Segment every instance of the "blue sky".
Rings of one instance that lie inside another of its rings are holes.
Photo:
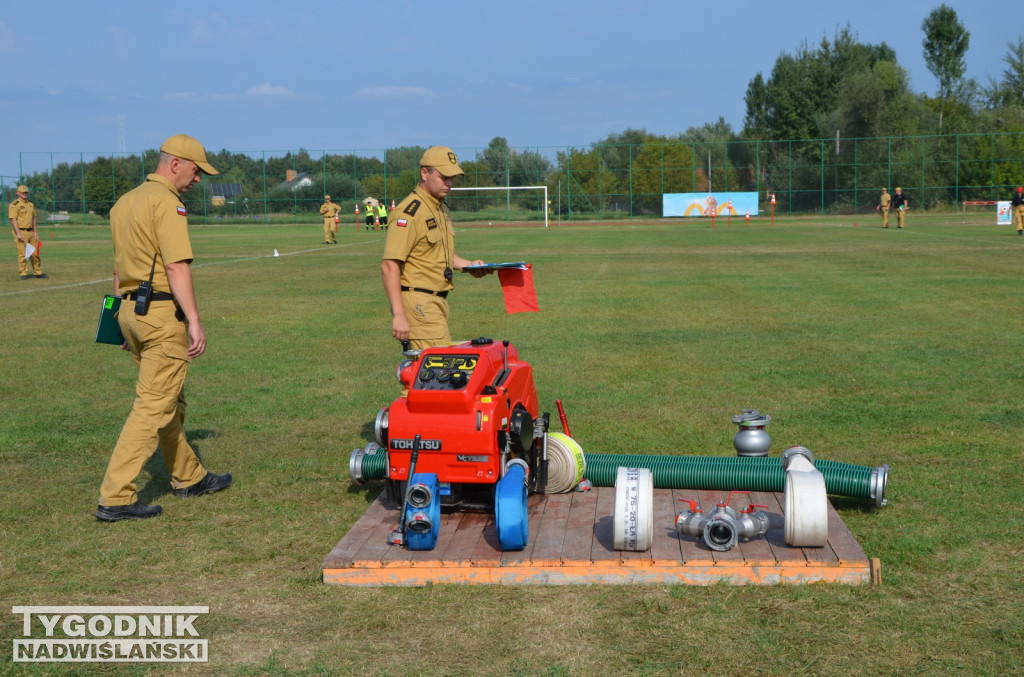
[[[65,152],[112,155],[120,150],[122,119],[127,151],[158,147],[165,137],[182,132],[198,137],[209,149],[284,151],[290,149],[368,151],[394,146],[439,144],[465,149],[484,147],[496,135],[518,148],[583,147],[629,127],[669,135],[724,117],[737,131],[743,126],[745,87],[758,71],[768,74],[780,53],[793,53],[805,39],[811,46],[848,24],[862,43],[887,43],[910,74],[914,91],[935,93],[936,82],[923,63],[921,22],[939,0],[765,3],[740,1],[696,4],[677,0],[501,2],[451,0],[441,3],[383,0],[355,2],[260,2],[230,0],[202,3],[36,0],[7,7],[0,22],[0,58],[6,78],[0,87],[3,133],[0,139],[0,177],[48,167],[49,159],[34,152]],[[1007,45],[1023,33],[1018,2],[949,2],[971,33],[967,74],[984,84],[1002,74]]]

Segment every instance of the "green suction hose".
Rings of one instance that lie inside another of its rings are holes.
[[[586,477],[596,486],[613,487],[618,466],[650,469],[656,488],[671,488],[783,492],[785,488],[785,473],[780,458],[768,457],[731,457],[601,454],[586,454]],[[885,495],[889,465],[874,468],[827,460],[815,460],[815,466],[824,478],[827,492],[834,495],[873,500],[879,508],[887,503]],[[350,458],[350,476],[356,484],[387,478],[387,457],[386,450],[371,442],[363,449],[356,449]]]
[[[780,458],[764,457],[719,457],[607,454],[585,454],[588,479],[596,486],[613,486],[618,466],[651,469],[656,488],[677,488],[781,492],[785,491],[785,473]],[[814,465],[824,478],[827,492],[835,495],[874,500],[878,507],[886,505],[885,492],[889,467],[871,468],[833,461],[817,460]]]

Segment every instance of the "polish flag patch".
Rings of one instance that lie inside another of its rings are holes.
[[[177,214],[181,216],[187,216],[187,212],[185,208],[182,206],[177,206]]]
[[[408,222],[404,219],[398,219],[397,223],[395,224],[399,227],[406,227]]]

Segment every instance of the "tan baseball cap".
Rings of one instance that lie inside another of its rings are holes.
[[[27,193],[29,188],[25,185],[19,185],[17,188],[17,193]]]
[[[332,197],[328,194],[329,195],[325,195],[325,200],[330,200],[331,198]]]
[[[160,151],[176,157],[196,162],[202,172],[209,175],[216,175],[220,173],[208,162],[205,150],[200,142],[194,138],[184,134],[178,134],[167,139],[161,147]]]
[[[435,146],[426,150],[420,161],[420,166],[434,168],[445,177],[451,177],[466,174],[459,166],[456,154],[449,147]]]

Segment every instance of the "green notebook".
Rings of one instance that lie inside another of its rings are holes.
[[[121,303],[121,299],[119,296],[107,295],[103,299],[96,333],[95,342],[121,346],[124,341],[116,315]]]

